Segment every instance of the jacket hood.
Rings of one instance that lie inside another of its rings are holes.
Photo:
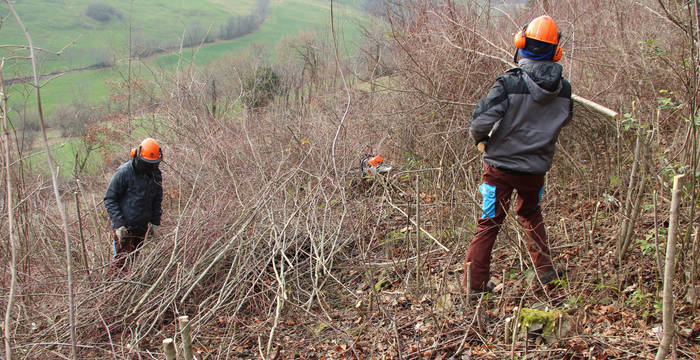
[[[563,68],[560,64],[550,61],[537,61],[529,59],[521,59],[517,65],[524,71],[526,84],[535,101],[539,103],[546,103],[556,98],[559,92],[562,88],[562,74]]]

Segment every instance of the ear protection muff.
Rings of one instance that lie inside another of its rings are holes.
[[[141,154],[141,147],[140,145],[136,148],[132,148],[130,151],[130,156],[131,158],[135,158]],[[159,157],[162,162],[163,159],[163,153],[162,148],[159,148]]]
[[[552,60],[555,62],[557,62],[562,58],[563,54],[563,49],[559,45],[558,43]]]
[[[527,28],[528,24],[526,24],[522,29],[515,34],[514,39],[514,44],[517,49],[524,49],[526,45],[526,39],[525,32]]]

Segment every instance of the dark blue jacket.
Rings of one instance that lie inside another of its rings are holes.
[[[114,229],[125,226],[134,234],[145,234],[149,224],[160,225],[162,210],[161,206],[162,200],[162,176],[160,171],[157,167],[152,174],[137,174],[134,168],[133,159],[118,168],[111,180],[104,198],[104,203]]]
[[[469,122],[469,132],[476,143],[489,138],[483,158],[485,162],[494,167],[532,174],[542,174],[547,172],[551,167],[557,139],[561,128],[571,120],[573,111],[570,83],[562,77],[562,65],[549,61],[536,61],[523,58],[519,63],[519,67],[511,69],[498,78],[486,98],[480,100]]]

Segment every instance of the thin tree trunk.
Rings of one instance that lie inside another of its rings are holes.
[[[682,174],[674,177],[672,196],[671,209],[666,251],[665,266],[663,300],[663,336],[655,359],[658,360],[664,359],[668,353],[669,347],[674,337],[675,330],[673,314],[674,314],[673,291],[673,280],[675,268],[676,246],[676,235],[678,223],[681,185],[680,180],[686,175]]]
[[[132,84],[131,79],[132,72],[133,40],[133,31],[132,27],[133,23],[132,21],[133,17],[133,0],[132,0],[130,9],[129,18],[129,52],[128,65],[127,88],[128,93],[127,96],[127,111],[129,122],[129,126],[131,130],[132,113],[131,110],[131,94],[132,96],[131,87]]]
[[[634,154],[634,161],[630,175],[627,195],[623,212],[622,226],[618,235],[616,250],[617,260],[621,264],[626,249],[625,244],[628,240],[628,237],[634,228],[635,220],[633,216],[634,204],[633,203],[634,189],[638,186],[637,182],[637,175],[641,161],[640,157],[641,149],[641,136],[638,132],[637,136]]]
[[[692,248],[692,252],[690,258],[692,259],[691,270],[689,278],[689,282],[688,291],[691,292],[690,300],[692,300],[693,317],[696,312],[698,301],[698,287],[696,286],[696,282],[698,274],[698,256],[697,251],[700,244],[700,226],[695,224],[694,231],[694,240]]]
[[[696,24],[697,36],[698,36],[697,40],[698,44],[697,49],[697,54],[699,58],[700,56],[700,14],[699,10],[700,6],[700,0],[696,0],[694,1],[694,5],[696,20]]]
[[[82,248],[84,265],[89,279],[91,281],[91,277],[88,258],[85,242],[82,225],[80,206],[79,192],[77,191],[74,193],[76,205],[77,218],[79,229],[79,234],[81,242]]]
[[[637,194],[629,222],[627,225],[627,230],[622,247],[620,253],[620,264],[628,248],[631,243],[634,233],[635,226],[641,210],[642,197],[643,197],[646,186],[646,180],[644,168],[642,169],[641,178],[637,191]]]
[[[164,351],[166,358],[166,360],[176,360],[176,354],[175,349],[174,342],[172,338],[167,338],[163,340],[163,345]]]
[[[9,130],[7,115],[7,97],[5,96],[4,81],[2,73],[2,68],[4,64],[4,60],[0,60],[0,116],[2,119],[2,127],[6,177],[7,193],[8,229],[8,238],[11,257],[10,268],[11,279],[7,306],[4,321],[4,336],[5,355],[7,360],[12,360],[12,352],[10,340],[12,316],[11,315],[14,304],[17,285],[17,274],[16,270],[17,264],[17,245],[14,224],[13,199],[11,169],[11,158],[9,142],[10,141]]]
[[[181,337],[183,345],[183,352],[185,360],[193,360],[193,354],[191,334],[191,330],[188,316],[179,316],[179,322],[181,334]]]
[[[657,208],[656,191],[654,191],[653,196],[654,223],[654,228],[655,250],[656,260],[658,275],[657,285],[658,285],[658,281],[662,281],[664,273],[662,269],[661,262],[661,257],[659,247],[659,236],[657,216],[658,212],[657,213]]]
[[[212,78],[212,103],[211,110],[212,118],[215,119],[217,114],[217,99],[216,80]]]
[[[72,358],[77,360],[77,348],[75,328],[74,300],[73,295],[72,263],[71,246],[71,242],[68,230],[68,223],[58,187],[57,178],[57,171],[50,153],[43,114],[40,92],[39,78],[37,62],[31,37],[29,33],[9,0],[4,0],[8,6],[10,11],[16,20],[27,40],[28,44],[33,73],[34,85],[36,91],[37,105],[39,120],[43,141],[44,149],[46,153],[49,169],[51,173],[53,188],[58,210],[62,219],[64,234],[66,257],[66,266],[68,286],[69,310],[69,314],[71,337]]]
[[[419,288],[421,287],[421,264],[420,229],[420,203],[419,180],[417,173],[415,179],[416,203],[416,259],[416,283]]]

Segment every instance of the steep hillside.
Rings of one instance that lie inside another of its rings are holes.
[[[27,165],[21,133],[5,132],[1,194],[4,219],[0,228],[0,278],[5,356],[17,359],[91,358],[100,359],[166,358],[162,340],[173,338],[182,357],[181,316],[188,316],[196,359],[654,359],[665,335],[671,340],[667,358],[697,359],[700,352],[698,305],[700,244],[698,99],[700,58],[696,4],[667,0],[568,1],[532,1],[518,7],[492,7],[483,1],[433,1],[367,2],[367,8],[380,18],[365,25],[357,53],[347,57],[335,46],[343,43],[339,18],[333,17],[333,32],[296,31],[277,35],[271,26],[311,13],[331,18],[329,6],[301,7],[303,0],[272,2],[272,9],[294,4],[260,27],[276,41],[274,54],[259,47],[222,56],[205,67],[190,67],[185,57],[168,76],[154,76],[146,66],[133,73],[133,87],[121,83],[111,87],[109,121],[87,123],[82,140],[101,161],[96,172],[79,171],[56,182]],[[470,296],[464,282],[466,253],[482,216],[483,157],[467,134],[468,121],[478,101],[489,94],[496,79],[513,65],[513,34],[527,22],[547,12],[559,23],[564,54],[560,62],[575,94],[619,113],[619,118],[608,116],[581,102],[575,102],[572,121],[561,130],[539,203],[558,277],[549,284],[539,283],[527,245],[527,234],[511,204],[494,245],[489,277],[498,285],[491,291]],[[163,150],[163,217],[156,238],[147,237],[127,272],[113,266],[111,225],[101,200],[116,168],[129,159],[129,150],[147,136],[157,138]],[[369,154],[380,154],[393,168],[388,174],[362,178],[359,164]]]

